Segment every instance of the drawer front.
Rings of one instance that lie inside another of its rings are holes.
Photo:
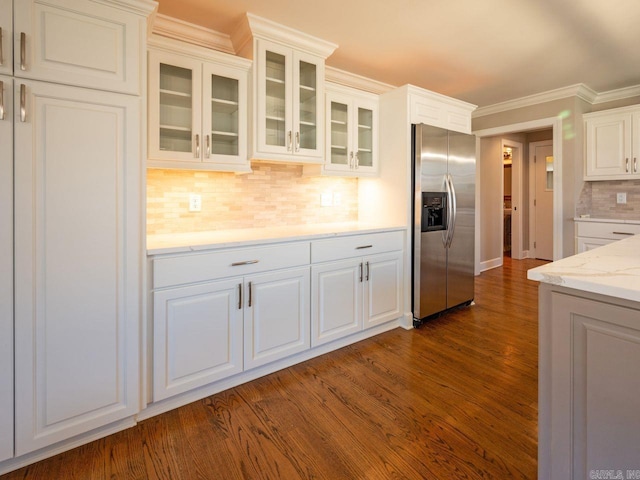
[[[617,240],[626,238],[632,235],[640,234],[640,225],[635,224],[613,223],[580,222],[579,222],[577,224],[577,237],[588,237],[610,239]]]
[[[172,257],[158,258],[153,261],[153,288],[157,289],[177,285],[207,281],[225,277],[240,276],[266,271],[305,265],[309,265],[310,255],[310,246],[308,242],[266,246],[241,248],[202,253],[195,253]]]
[[[388,232],[338,237],[330,239],[314,241],[311,245],[311,259],[312,263],[331,261],[359,256],[375,254],[383,252],[402,250],[404,235],[402,231]]]

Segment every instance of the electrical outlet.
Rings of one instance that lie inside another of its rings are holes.
[[[340,206],[341,204],[341,194],[339,193],[334,193],[333,196],[333,206]]]
[[[321,206],[326,207],[332,206],[333,200],[333,196],[332,192],[326,192],[321,194]]]
[[[627,202],[627,194],[625,193],[617,193],[616,198],[616,203],[619,204],[626,204]]]
[[[202,207],[202,204],[201,195],[197,194],[189,194],[189,211],[192,212],[200,212]]]

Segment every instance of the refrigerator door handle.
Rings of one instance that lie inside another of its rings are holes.
[[[449,219],[448,230],[449,234],[448,236],[447,249],[451,246],[453,239],[455,231],[455,226],[457,219],[457,213],[456,194],[455,189],[452,178],[450,174],[448,174],[447,177],[448,188],[447,188],[450,198],[450,210],[452,214]]]

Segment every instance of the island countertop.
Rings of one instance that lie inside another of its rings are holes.
[[[537,267],[528,271],[528,279],[542,282],[633,301],[640,302],[640,234],[598,248]]]

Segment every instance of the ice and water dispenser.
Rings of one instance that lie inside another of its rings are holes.
[[[421,231],[425,232],[443,230],[447,230],[447,196],[446,192],[422,192],[422,214]]]

